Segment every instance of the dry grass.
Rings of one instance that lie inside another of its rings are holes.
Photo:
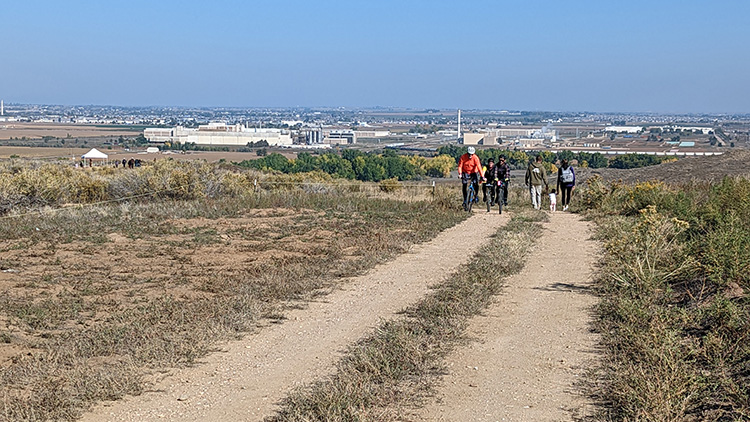
[[[750,180],[726,178],[718,182],[672,185],[656,182],[647,182],[634,185],[590,183],[580,202],[591,207],[589,214],[598,221],[600,235],[607,252],[597,286],[602,296],[598,326],[603,338],[605,356],[591,391],[600,398],[606,410],[595,420],[702,421],[737,421],[750,419],[750,349],[747,338],[750,327],[750,302],[747,292],[750,287],[750,230],[745,222],[750,218]]]
[[[204,175],[195,183],[202,188],[171,195],[83,207],[47,208],[0,219],[0,268],[0,357],[0,420],[73,420],[94,401],[107,400],[141,392],[151,373],[172,366],[189,364],[209,351],[217,340],[233,338],[255,328],[259,320],[279,318],[290,300],[306,299],[401,252],[465,218],[455,198],[397,201],[380,192],[373,196],[344,187],[316,193],[296,185],[293,189],[252,191],[251,178],[241,174],[215,179],[214,175],[227,175],[215,169],[201,172],[202,164],[188,164],[184,177]],[[129,180],[118,174],[107,183],[132,193],[145,180],[155,185],[170,185],[170,178],[158,179],[163,173],[146,169],[142,174],[131,172]]]

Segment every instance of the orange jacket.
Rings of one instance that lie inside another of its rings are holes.
[[[458,175],[464,174],[482,173],[482,166],[480,160],[476,154],[472,154],[470,157],[467,152],[460,157],[458,165]]]

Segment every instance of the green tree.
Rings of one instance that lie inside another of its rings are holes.
[[[307,152],[301,152],[293,162],[292,171],[296,173],[303,172],[310,172],[319,169],[318,160],[309,153]]]
[[[425,169],[427,176],[432,177],[449,177],[450,173],[452,169],[456,168],[456,164],[453,158],[449,155],[440,155],[436,157],[429,160],[425,165]]]
[[[329,174],[348,179],[355,179],[355,173],[351,162],[341,157],[334,153],[328,153],[318,157],[319,169]]]
[[[361,174],[357,175],[357,179],[364,181],[370,181],[377,182],[382,180],[386,178],[386,169],[382,166],[380,158],[372,155],[368,155],[364,157],[365,164],[362,170]]]
[[[575,159],[575,155],[576,154],[571,151],[568,150],[558,151],[556,159],[560,161],[565,160],[566,160],[570,162],[571,160]]]

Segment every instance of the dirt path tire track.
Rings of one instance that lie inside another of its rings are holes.
[[[197,366],[173,371],[143,395],[112,403],[101,404],[83,417],[82,421],[259,421],[273,413],[278,403],[293,387],[312,382],[332,372],[346,347],[364,336],[382,320],[396,317],[398,312],[420,299],[429,291],[429,287],[467,261],[483,242],[508,220],[507,215],[487,214],[483,211],[474,214],[470,219],[441,233],[430,242],[415,246],[412,251],[374,269],[303,309],[289,311],[283,323],[270,325],[240,341],[224,344],[221,351],[208,356]]]
[[[591,415],[594,409],[592,404],[576,391],[574,384],[597,355],[597,336],[590,331],[591,311],[597,300],[589,290],[598,247],[591,237],[590,226],[577,215],[559,212],[552,215],[522,271],[507,280],[504,292],[483,316],[473,319],[467,334],[477,340],[468,347],[459,349],[448,358],[449,372],[443,379],[434,403],[429,403],[417,413],[424,421],[570,421],[585,414]]]

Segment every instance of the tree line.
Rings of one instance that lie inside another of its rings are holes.
[[[666,161],[674,160],[674,157],[659,156],[643,154],[629,154],[619,155],[611,159],[600,153],[580,152],[576,153],[566,150],[557,152],[541,151],[528,153],[523,151],[507,150],[493,149],[478,149],[476,153],[484,164],[490,158],[494,158],[496,162],[500,155],[505,156],[507,164],[513,169],[525,169],[529,162],[539,154],[542,158],[544,163],[555,164],[565,160],[571,162],[576,159],[578,167],[631,169],[659,164]],[[457,163],[461,155],[465,153],[467,148],[463,146],[450,145],[438,148],[438,153],[448,155],[454,158]]]
[[[244,160],[236,165],[261,170],[270,170],[286,173],[299,173],[321,171],[337,177],[354,180],[377,182],[387,179],[396,179],[400,181],[420,179],[424,177],[449,177],[451,171],[456,168],[460,156],[468,151],[465,146],[448,145],[438,148],[436,158],[427,158],[416,155],[400,155],[397,151],[390,149],[380,152],[366,153],[358,150],[346,149],[340,155],[334,151],[316,155],[306,152],[299,153],[296,159],[290,159],[279,153],[272,153],[255,160]],[[491,157],[497,162],[499,156],[504,155],[511,169],[525,169],[529,162],[538,155],[542,156],[544,162],[550,169],[557,171],[555,164],[563,160],[577,160],[578,166],[594,168],[610,167],[615,168],[635,168],[658,164],[669,158],[642,154],[634,154],[622,155],[610,160],[600,153],[561,151],[554,153],[547,151],[532,153],[521,151],[494,149],[481,149],[476,152],[483,164]]]
[[[299,153],[296,159],[290,159],[278,153],[273,153],[255,160],[245,160],[237,164],[244,167],[253,168],[261,170],[273,170],[285,173],[298,173],[320,171],[339,177],[354,180],[378,182],[386,179],[415,180],[425,177],[448,177],[455,164],[454,159],[446,155],[440,155],[431,159],[416,155],[404,156],[400,155],[394,150],[388,149],[381,153],[367,153],[356,150],[346,149],[339,155],[331,151],[317,156],[306,152]]]
[[[591,153],[585,152],[575,153],[571,151],[565,150],[555,153],[547,151],[541,151],[530,153],[523,151],[491,148],[489,149],[477,149],[476,154],[484,164],[489,158],[493,158],[497,162],[499,156],[502,155],[506,158],[506,163],[513,169],[525,169],[530,161],[538,155],[542,155],[543,162],[553,164],[564,159],[570,161],[577,160],[579,166],[594,168],[609,167],[609,160],[602,153]],[[455,145],[448,145],[438,148],[438,154],[445,154],[454,158],[457,162],[462,154],[466,153],[468,147]]]

